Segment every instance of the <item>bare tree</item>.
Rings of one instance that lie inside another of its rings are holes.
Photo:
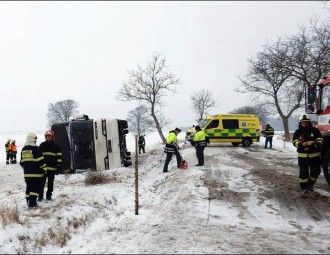
[[[59,101],[54,104],[50,103],[48,106],[48,111],[47,116],[48,120],[48,124],[50,127],[55,123],[66,122],[70,120],[70,118],[75,117],[78,113],[78,108],[79,104],[73,100],[70,99],[66,99],[68,100]]]
[[[330,22],[319,23],[318,19],[316,18],[310,21],[311,23],[310,30],[303,26],[299,28],[298,34],[290,37],[287,42],[288,50],[282,59],[282,67],[285,71],[290,72],[293,77],[301,81],[301,86],[310,85],[316,85],[323,76],[330,71]]]
[[[148,110],[146,106],[144,105],[140,105],[133,110],[129,111],[128,116],[129,128],[130,132],[139,136],[143,134],[146,134],[150,132],[154,127],[154,123],[150,116],[150,114],[148,114]]]
[[[136,71],[129,71],[129,77],[128,81],[124,83],[117,96],[117,99],[121,101],[131,101],[135,100],[146,104],[154,121],[157,130],[163,142],[166,143],[166,140],[161,129],[164,127],[160,121],[161,106],[164,106],[162,99],[166,94],[166,92],[170,91],[174,93],[176,90],[175,85],[179,84],[179,79],[171,72],[166,64],[165,56],[164,58],[158,54],[154,54],[151,61],[144,68],[139,65]]]
[[[194,92],[192,96],[191,95],[192,104],[191,108],[195,114],[197,122],[199,122],[204,116],[208,114],[208,110],[213,107],[218,107],[218,105],[216,101],[213,97],[211,92],[207,90],[200,90],[202,91]]]
[[[299,82],[292,77],[291,73],[282,67],[283,56],[284,58],[283,52],[287,52],[289,47],[287,43],[279,39],[275,44],[266,44],[262,52],[259,52],[255,58],[249,59],[249,65],[247,74],[244,78],[240,77],[242,85],[237,91],[244,93],[250,91],[254,98],[263,98],[266,104],[271,108],[275,108],[282,119],[286,138],[289,139],[289,133],[288,120],[291,115],[296,109],[300,108],[300,103],[303,97],[303,88],[298,86]]]
[[[264,123],[269,113],[262,103],[254,106],[243,106],[233,110],[228,113],[237,114],[253,114],[258,116],[260,120],[261,123]]]
[[[286,140],[289,140],[289,131],[288,120],[294,111],[302,107],[302,101],[304,93],[304,89],[306,85],[316,85],[322,76],[330,70],[330,25],[326,22],[319,25],[317,20],[312,20],[310,32],[303,26],[299,28],[298,34],[284,39],[279,38],[276,42],[266,44],[261,52],[257,53],[256,57],[249,60],[249,68],[246,77],[240,79],[243,86],[236,90],[240,92],[251,92],[253,98],[262,98],[265,103],[270,109],[274,109],[280,116],[283,122]]]

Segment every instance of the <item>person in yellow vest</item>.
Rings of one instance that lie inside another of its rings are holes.
[[[181,129],[177,128],[175,128],[175,130],[170,131],[166,141],[166,145],[165,146],[164,151],[167,155],[164,166],[163,170],[164,174],[166,172],[168,172],[168,166],[172,158],[173,154],[176,154],[177,164],[178,169],[181,161],[181,156],[179,152],[178,151],[179,148],[177,144],[177,136],[181,131]]]
[[[17,156],[17,149],[16,142],[14,139],[11,144],[11,158],[10,156],[11,160],[10,159],[11,163],[10,161],[11,164],[16,164],[17,162],[16,158]]]
[[[8,139],[5,145],[6,153],[6,164],[9,164],[10,163],[11,153],[11,139]]]
[[[195,146],[196,152],[196,156],[198,160],[198,164],[195,166],[203,166],[204,164],[204,150],[207,145],[207,139],[205,134],[198,125],[195,128],[196,132],[193,138],[192,145]]]

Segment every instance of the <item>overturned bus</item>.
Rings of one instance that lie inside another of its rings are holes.
[[[83,115],[81,118],[77,118],[67,122],[53,124],[51,128],[55,133],[55,140],[60,146],[63,154],[61,172],[64,173],[74,173],[79,172],[104,170],[123,167],[127,167],[132,165],[131,158],[131,154],[126,147],[126,135],[128,132],[128,125],[126,120],[112,119],[89,119],[87,115]]]

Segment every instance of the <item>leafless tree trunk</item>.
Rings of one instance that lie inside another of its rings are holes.
[[[69,99],[61,101],[59,101],[54,104],[50,103],[48,106],[48,114],[47,112],[48,123],[50,127],[55,123],[67,122],[71,118],[75,117],[78,113],[78,108],[79,104],[73,100]]]
[[[138,135],[138,137],[145,134],[149,133],[154,127],[154,123],[149,114],[148,115],[148,110],[146,106],[144,105],[140,105],[133,110],[129,111],[128,115],[129,129],[131,133]]]
[[[144,102],[148,108],[153,119],[157,130],[164,144],[167,143],[162,131],[163,126],[159,119],[159,114],[163,105],[162,99],[168,91],[175,92],[175,85],[179,84],[179,79],[173,73],[169,71],[169,67],[165,63],[165,57],[162,57],[158,54],[154,54],[151,60],[144,69],[139,65],[136,71],[129,71],[129,77],[128,81],[124,83],[117,96],[117,99],[121,101],[131,101],[135,100],[140,102]]]
[[[191,97],[192,102],[192,106],[191,108],[195,114],[195,115],[197,118],[197,122],[199,122],[204,116],[208,114],[208,110],[213,107],[217,107],[219,106],[216,101],[213,97],[211,92],[207,90],[202,90],[197,92],[196,93],[195,91]]]

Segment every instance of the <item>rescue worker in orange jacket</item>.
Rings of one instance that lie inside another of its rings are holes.
[[[10,163],[12,164],[16,164],[17,162],[17,149],[16,142],[14,139],[11,144],[11,152]]]
[[[11,139],[8,139],[5,145],[6,153],[6,164],[9,164],[10,163],[11,153]]]
[[[21,155],[20,165],[24,168],[24,176],[26,184],[26,200],[29,208],[37,207],[37,199],[39,195],[42,178],[47,171],[45,169],[46,165],[44,161],[44,158],[39,148],[36,144],[37,138],[36,134],[32,133],[27,134],[25,146],[22,148]]]
[[[314,186],[321,171],[321,148],[323,144],[323,139],[318,129],[312,126],[311,119],[308,114],[302,114],[299,119],[299,128],[294,132],[293,139],[293,144],[297,149],[298,154],[299,176],[299,182],[302,193],[305,194],[314,192]]]
[[[54,132],[51,130],[49,130],[45,132],[45,141],[40,144],[39,147],[45,160],[47,173],[43,178],[42,181],[41,190],[39,196],[38,201],[42,201],[43,199],[44,193],[44,189],[46,181],[48,178],[47,185],[46,199],[51,201],[54,185],[54,181],[55,177],[59,172],[61,168],[62,160],[62,154],[60,146],[54,140]]]

